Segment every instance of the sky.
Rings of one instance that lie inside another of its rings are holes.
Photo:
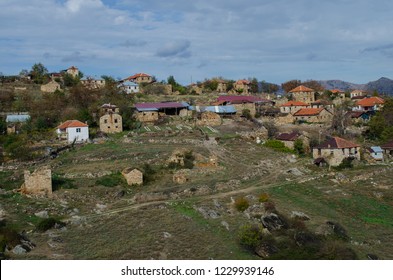
[[[254,77],[258,79],[279,84],[292,79],[309,80],[339,79],[355,83],[365,83],[384,77],[393,78],[393,0],[331,0],[327,1],[299,0],[174,0],[170,1],[146,0],[141,1],[127,0],[0,0],[0,72],[7,75],[17,74],[23,69],[30,70],[34,63],[43,63],[50,72],[58,72],[75,64],[86,76],[98,77],[105,75],[122,78],[142,72],[155,76],[159,82],[171,75],[183,85],[217,76],[234,80]]]

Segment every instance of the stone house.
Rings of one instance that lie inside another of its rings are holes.
[[[140,122],[149,123],[153,123],[158,120],[160,116],[164,116],[168,115],[175,116],[179,116],[181,112],[188,109],[189,104],[182,102],[161,102],[151,103],[136,103],[135,106],[136,112],[135,116]]]
[[[108,103],[110,104],[103,104],[101,107],[101,114],[118,113],[119,113],[119,107],[115,105]]]
[[[297,139],[301,140],[306,151],[308,150],[309,152],[309,137],[306,136],[298,132],[293,132],[289,133],[281,133],[276,136],[276,140],[278,140],[284,143],[285,146],[291,149],[294,149],[294,144]]]
[[[300,110],[293,114],[294,120],[295,121],[299,122],[320,123],[327,123],[332,121],[333,115],[333,114],[324,108],[303,108],[305,109],[300,109]]]
[[[73,143],[74,141],[77,143],[86,142],[89,138],[89,132],[88,125],[84,123],[77,120],[67,120],[67,121],[63,123],[58,126],[56,131],[59,139],[61,140],[65,140],[69,143]]]
[[[289,113],[293,114],[301,109],[306,108],[310,105],[309,104],[299,101],[289,101],[281,105],[280,106],[280,112],[283,113]]]
[[[66,72],[75,78],[75,77],[79,76],[79,69],[77,67],[73,66],[72,66],[68,68]]]
[[[291,90],[289,93],[291,93],[293,97],[294,101],[299,101],[307,103],[311,103],[315,101],[315,91],[312,89],[301,85]]]
[[[122,124],[122,116],[116,113],[110,112],[100,117],[100,131],[111,134],[112,133],[118,133],[123,131]]]
[[[44,85],[41,85],[41,88],[40,88],[42,92],[49,93],[53,93],[57,90],[60,90],[61,88],[60,84],[55,81],[54,82],[53,80],[48,83]]]
[[[345,100],[346,96],[345,97],[345,92],[341,90],[337,89],[332,89],[331,91],[333,95],[334,98],[336,99]]]
[[[353,90],[350,94],[350,98],[352,99],[358,97],[364,97],[368,94],[367,93],[361,90]]]
[[[91,90],[96,89],[104,88],[106,83],[104,79],[96,79],[89,77],[87,78],[85,78],[81,79],[81,84],[86,88]]]
[[[310,104],[310,108],[323,108],[328,109],[331,113],[334,109],[334,107],[333,103],[327,100],[320,99],[313,102]]]
[[[223,93],[227,92],[227,82],[223,80],[218,80],[217,91],[219,93]]]
[[[207,111],[200,113],[200,115],[196,121],[196,125],[199,126],[219,126],[222,124],[222,120],[220,116],[216,113],[208,111]]]
[[[249,94],[251,89],[251,82],[247,80],[243,79],[244,80],[239,80],[235,82],[234,86],[234,90],[239,93],[244,94]]]
[[[340,165],[343,159],[347,158],[360,160],[360,145],[339,137],[332,137],[323,143],[313,148],[313,157],[315,160],[323,158],[330,166],[336,166]]]
[[[393,156],[393,140],[389,142],[382,145],[381,146],[382,150],[384,151],[385,155],[389,156]]]
[[[144,73],[138,73],[125,79],[123,80],[126,80],[139,84],[143,83],[148,84],[149,84],[155,81],[154,80],[152,76],[148,74]]]

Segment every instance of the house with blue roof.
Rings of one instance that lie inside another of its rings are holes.
[[[384,160],[383,149],[379,146],[373,146],[368,149],[368,150],[372,158],[377,161],[382,161]]]

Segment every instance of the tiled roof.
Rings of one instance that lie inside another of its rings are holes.
[[[346,115],[350,116],[352,118],[358,118],[362,116],[364,114],[366,114],[366,112],[360,111],[348,111]]]
[[[277,140],[288,141],[295,141],[300,135],[300,133],[296,132],[293,132],[289,133],[283,133],[279,134],[276,138]]]
[[[132,80],[130,79],[135,79],[139,77],[151,77],[151,76],[145,73],[138,73],[134,75],[127,78],[127,79]]]
[[[65,129],[71,127],[88,127],[88,125],[84,123],[77,120],[68,120],[58,126],[57,128],[60,129]]]
[[[251,83],[250,81],[243,79],[244,80],[240,80],[236,81],[236,84],[242,84],[247,85]]]
[[[344,91],[337,89],[332,89],[331,92],[335,94],[340,93],[344,93]]]
[[[381,145],[381,148],[384,149],[393,149],[393,140],[383,145]]]
[[[291,90],[290,93],[305,92],[314,92],[314,90],[310,88],[306,87],[302,85],[299,86]]]
[[[375,97],[373,97],[365,98],[361,100],[357,101],[357,105],[364,107],[368,107],[376,105],[384,104],[384,100],[382,98],[373,96]]]
[[[339,137],[332,137],[317,147],[317,148],[324,149],[336,149],[351,148],[360,147],[360,145]]]
[[[322,108],[304,108],[302,109],[301,109],[295,113],[294,112],[294,116],[310,116],[319,115],[321,111],[325,110]]]
[[[309,104],[299,101],[289,101],[285,103],[280,106],[281,107],[285,107],[300,106],[308,106]]]

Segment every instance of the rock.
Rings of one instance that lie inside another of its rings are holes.
[[[288,226],[287,222],[278,215],[274,213],[270,213],[261,217],[262,225],[270,231],[278,230],[282,228],[288,228]]]
[[[14,247],[12,251],[15,254],[19,255],[27,253],[27,251],[22,245],[18,245]]]
[[[335,235],[340,238],[344,240],[349,240],[349,236],[347,234],[345,229],[339,224],[335,222],[329,221],[327,221],[326,224],[332,228]]]
[[[176,172],[173,176],[173,182],[179,184],[184,184],[188,182],[189,180],[189,176],[182,170],[180,170]]]
[[[126,180],[128,185],[130,186],[135,185],[142,185],[143,183],[143,174],[140,170],[136,169],[127,168],[122,171],[122,174]]]
[[[295,176],[301,176],[305,173],[301,172],[298,168],[292,168],[288,170],[287,169],[286,173],[291,174]]]
[[[379,257],[377,255],[373,254],[367,254],[367,258],[370,260],[379,260]]]
[[[165,239],[166,238],[171,238],[172,236],[173,235],[167,232],[165,232],[163,234]]]
[[[123,190],[122,190],[118,192],[113,196],[116,198],[118,198],[125,197],[123,196],[127,193]]]
[[[302,212],[296,211],[292,211],[291,216],[291,218],[294,218],[305,221],[310,220],[310,217],[304,213]]]
[[[318,238],[316,236],[311,233],[304,231],[299,231],[294,234],[294,240],[295,240],[297,245],[299,246],[303,246],[311,244],[315,244],[319,242]]]
[[[216,219],[220,217],[220,214],[217,212],[213,210],[209,209],[205,209],[201,207],[199,207],[195,209],[197,210],[197,211],[201,213],[204,217],[205,219],[209,218]]]
[[[48,211],[44,210],[45,211],[42,211],[35,213],[35,217],[36,216],[40,218],[44,218],[43,219],[49,218]]]
[[[315,231],[315,234],[319,235],[324,236],[326,237],[334,234],[333,228],[326,224],[321,224],[323,225],[318,226]]]
[[[229,225],[226,221],[222,221],[221,224],[221,225],[227,229],[229,232]]]
[[[258,256],[265,259],[265,258],[269,258],[272,254],[276,253],[279,251],[277,247],[271,244],[267,243],[263,243],[256,247],[255,252]]]
[[[98,210],[104,210],[108,207],[107,206],[103,204],[98,204],[97,202],[96,207]]]
[[[3,221],[5,219],[6,215],[6,211],[2,208],[1,207],[0,205],[0,221]]]
[[[219,209],[223,208],[222,207],[222,206],[217,199],[214,199],[213,202],[215,207]]]

